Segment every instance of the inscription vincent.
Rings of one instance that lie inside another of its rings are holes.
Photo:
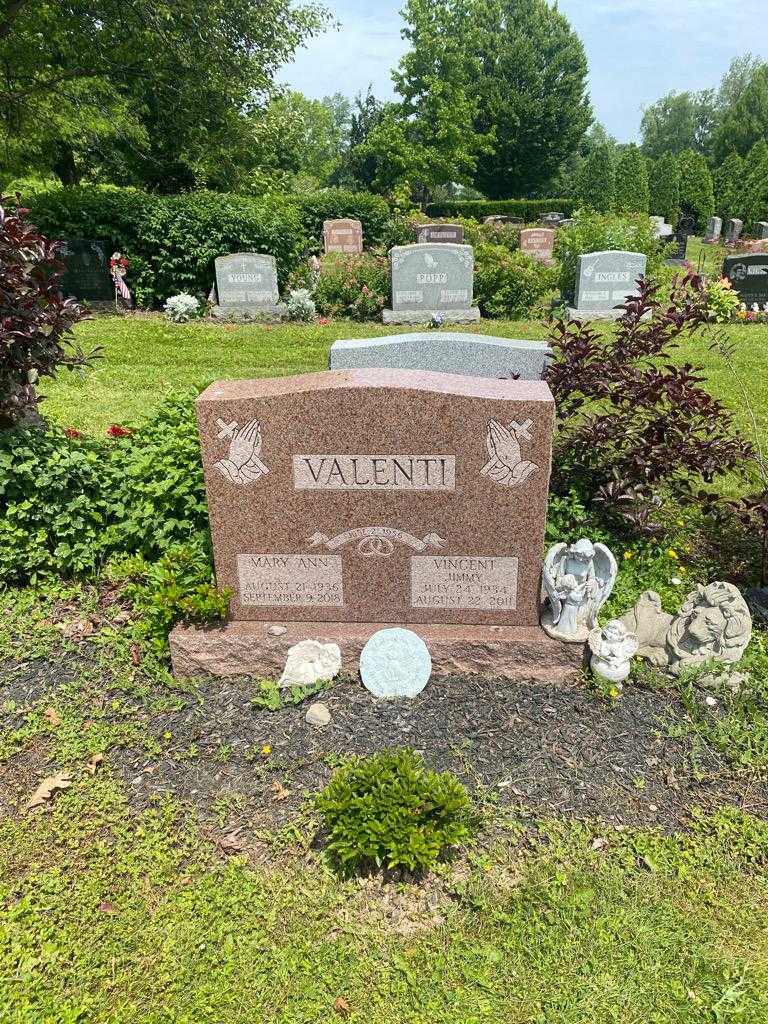
[[[241,486],[247,486],[257,481],[269,471],[260,458],[262,447],[262,440],[259,420],[253,419],[240,430],[236,421],[226,425],[222,420],[217,421],[221,431],[218,439],[231,438],[228,456],[215,463],[214,467],[218,472],[232,483]]]
[[[486,444],[490,460],[483,468],[481,473],[503,486],[515,487],[523,484],[533,472],[540,468],[533,463],[522,459],[520,439],[531,441],[532,420],[526,420],[522,425],[514,421],[507,427],[495,420],[489,420]]]
[[[406,490],[455,491],[455,456],[400,455],[396,456],[370,455],[295,455],[293,459],[294,485],[296,490]]]

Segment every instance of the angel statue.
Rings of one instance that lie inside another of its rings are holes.
[[[628,678],[631,668],[631,660],[639,651],[639,640],[637,635],[629,632],[620,620],[611,620],[603,627],[596,626],[589,634],[588,643],[591,653],[590,666],[594,674],[620,685]]]
[[[594,545],[587,538],[570,545],[561,542],[550,549],[545,559],[543,570],[542,601],[542,626],[549,636],[568,642],[584,643],[597,623],[598,612],[611,594],[618,572],[616,560],[608,548],[600,543]]]
[[[230,443],[228,457],[215,463],[215,469],[233,484],[244,486],[255,482],[268,473],[268,469],[260,459],[262,441],[259,421],[255,419],[235,431]]]
[[[531,440],[530,429],[532,425],[530,420],[521,425],[514,422],[507,427],[495,420],[489,420],[486,444],[490,460],[480,472],[503,486],[513,487],[522,485],[538,467],[533,463],[522,459],[520,438]]]

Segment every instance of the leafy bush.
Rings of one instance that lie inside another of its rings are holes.
[[[576,215],[573,224],[558,230],[553,254],[560,262],[559,286],[564,298],[572,300],[575,292],[578,255],[606,250],[624,250],[643,253],[647,256],[646,275],[652,279],[659,277],[663,269],[666,247],[656,238],[649,218],[645,215],[623,216],[582,211]]]
[[[680,181],[680,203],[683,214],[696,219],[697,229],[703,229],[714,212],[714,192],[712,176],[705,157],[700,153],[689,149],[679,155]]]
[[[722,218],[724,225],[731,218],[741,217],[743,213],[743,204],[742,200],[747,173],[744,160],[738,153],[732,152],[715,171],[713,175],[713,181],[716,213]]]
[[[71,329],[84,315],[84,310],[76,303],[62,298],[59,288],[61,264],[57,260],[59,247],[44,237],[27,221],[24,210],[5,210],[6,201],[0,195],[0,428],[19,423],[36,410],[37,398],[34,383],[41,375],[53,377],[60,367],[72,368],[87,365],[89,359],[74,342]]]
[[[475,247],[475,298],[484,316],[495,318],[517,318],[529,315],[541,298],[554,287],[557,272],[518,250],[511,252],[503,246],[483,242]]]
[[[553,199],[523,199],[455,201],[431,204],[426,207],[426,213],[429,218],[442,218],[463,217],[481,220],[486,216],[501,215],[516,216],[527,222],[537,221],[542,214],[555,211],[560,212],[569,217],[575,208],[575,201],[562,198]]]
[[[645,159],[637,145],[632,142],[622,152],[617,165],[615,179],[614,212],[628,214],[639,213],[649,214],[649,194],[648,167]]]
[[[703,387],[702,369],[689,364],[675,365],[673,353],[679,337],[697,332],[709,320],[703,279],[691,274],[676,282],[668,308],[661,308],[655,299],[656,289],[648,279],[642,282],[638,298],[628,300],[626,313],[610,330],[598,331],[588,322],[556,322],[550,340],[556,356],[546,378],[554,395],[557,409],[553,486],[561,496],[575,489],[587,506],[596,503],[603,505],[607,519],[618,516],[639,529],[653,529],[652,516],[663,495],[670,494],[677,500],[703,503],[707,498],[700,488],[718,475],[740,467],[752,449],[736,435],[732,414]]]
[[[175,323],[185,323],[199,315],[202,307],[200,301],[192,295],[182,292],[167,299],[164,305],[164,311],[168,319]]]
[[[320,273],[315,286],[314,297],[319,311],[327,316],[346,317],[356,320],[368,320],[379,316],[386,302],[388,291],[387,261],[384,257],[367,253],[360,255],[349,255],[332,253],[323,258]]]
[[[140,305],[157,305],[166,297],[182,291],[194,294],[207,294],[214,279],[214,257],[242,250],[274,254],[282,283],[303,256],[308,244],[297,208],[289,200],[275,196],[259,199],[202,191],[175,196],[155,196],[133,188],[87,185],[74,188],[52,188],[31,197],[32,220],[52,237],[84,237],[104,239],[128,258],[130,266],[128,283]]]
[[[679,217],[680,197],[680,171],[676,157],[670,153],[666,153],[653,163],[649,175],[649,212],[656,216],[663,216],[668,223],[676,225]]]
[[[390,869],[402,867],[414,872],[426,870],[434,865],[443,850],[466,839],[470,834],[468,817],[469,801],[465,788],[449,773],[439,773],[426,769],[422,756],[410,750],[386,750],[370,757],[354,761],[337,770],[316,801],[328,832],[328,848],[345,870],[365,869],[373,865]]]
[[[316,305],[308,288],[291,290],[286,304],[290,320],[302,322],[310,322],[316,317]]]
[[[717,323],[723,323],[733,319],[741,307],[740,297],[733,289],[731,282],[726,278],[708,282],[706,293],[706,302],[709,319]]]
[[[604,213],[610,213],[614,206],[616,179],[613,150],[608,144],[601,144],[594,148],[582,166],[577,183],[577,192],[579,204],[588,209]]]
[[[380,196],[365,192],[357,192],[340,188],[326,188],[318,191],[291,197],[291,201],[297,210],[305,233],[315,246],[321,246],[322,240],[323,222],[328,219],[339,219],[348,218],[360,220],[362,224],[364,244],[366,248],[374,246],[381,242],[386,224],[391,215],[389,204]]]

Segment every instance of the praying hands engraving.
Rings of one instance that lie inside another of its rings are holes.
[[[533,423],[529,420],[522,424],[514,422],[507,427],[495,420],[489,420],[486,446],[491,460],[482,468],[482,474],[503,486],[514,487],[522,485],[538,467],[533,463],[522,459],[520,439],[532,440],[530,431]]]
[[[241,486],[247,486],[257,481],[269,471],[260,458],[262,447],[262,440],[259,421],[254,419],[241,428],[235,423],[225,427],[222,423],[223,431],[219,438],[230,436],[231,440],[227,457],[215,463],[215,469],[232,483]]]

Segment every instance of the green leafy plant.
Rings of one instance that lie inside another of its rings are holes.
[[[706,304],[710,320],[719,323],[724,323],[734,319],[742,306],[738,295],[733,289],[730,281],[726,277],[708,282],[706,288]]]
[[[492,318],[517,318],[529,315],[544,295],[554,287],[557,272],[519,250],[513,252],[500,245],[483,243],[475,248],[475,298],[484,316]]]
[[[314,296],[319,313],[336,317],[345,317],[356,320],[368,320],[378,317],[385,304],[388,291],[387,262],[383,257],[367,253],[353,256],[333,253],[324,257],[315,287]]]
[[[303,686],[280,687],[276,680],[265,679],[258,682],[256,694],[253,699],[253,704],[269,711],[277,711],[284,707],[298,705],[307,699],[324,691],[327,687],[327,682],[322,680],[313,685]]]
[[[426,870],[433,866],[445,849],[463,841],[470,836],[469,798],[464,786],[448,772],[440,773],[426,769],[422,756],[411,750],[384,750],[370,757],[353,761],[338,769],[315,801],[328,833],[328,848],[344,870],[361,870],[372,866],[392,868],[402,867],[414,872]]]

